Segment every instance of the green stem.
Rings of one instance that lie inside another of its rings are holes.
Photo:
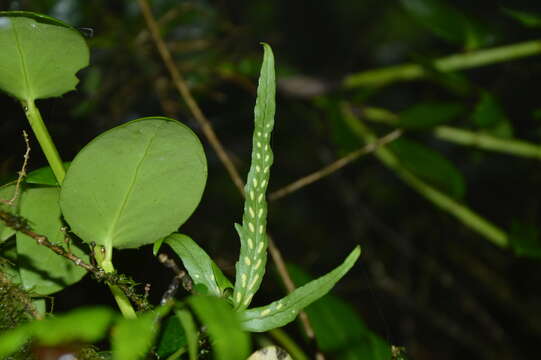
[[[130,301],[127,296],[123,293],[119,287],[115,285],[108,284],[111,292],[121,312],[125,318],[133,319],[137,317],[136,313],[132,306]],[[114,267],[112,263],[111,258],[112,249],[109,249],[105,255],[100,252],[101,247],[96,247],[95,252],[95,256],[99,266],[107,273],[114,273],[115,271]]]
[[[53,141],[44,123],[40,113],[33,100],[26,101],[22,101],[22,105],[26,116],[35,135],[59,184],[62,184],[65,174],[65,170],[61,159]]]
[[[476,147],[480,149],[536,159],[541,160],[541,146],[521,140],[501,138],[480,132],[471,131],[443,125],[434,128],[433,133],[439,139],[461,145]],[[371,121],[388,124],[397,127],[399,116],[385,109],[373,107],[361,107],[362,116]]]
[[[447,72],[472,68],[529,56],[541,53],[541,40],[534,40],[521,43],[476,51],[467,53],[453,55],[434,60],[431,64],[436,71]],[[352,88],[366,86],[381,86],[398,81],[406,81],[421,78],[428,74],[431,71],[422,65],[412,64],[405,64],[379,69],[369,70],[350,75],[344,78],[343,85],[346,88]]]
[[[511,154],[513,155],[532,158],[541,159],[541,146],[523,141],[517,140],[500,138],[486,134],[445,126],[439,126],[434,129],[434,135],[440,139],[455,143],[462,145],[477,147],[481,149]]]
[[[431,186],[421,180],[401,165],[399,159],[389,150],[383,147],[381,147],[375,151],[375,154],[385,166],[394,171],[406,183],[441,209],[453,215],[466,225],[500,247],[506,247],[510,244],[507,234],[502,230],[467,207],[459,203],[445,194],[435,189]],[[354,133],[367,143],[374,141],[376,137],[351,111],[348,105],[344,104],[342,108],[345,120],[350,129]]]
[[[268,332],[291,356],[295,360],[307,360],[309,359],[303,351],[284,331],[278,328],[268,331]]]

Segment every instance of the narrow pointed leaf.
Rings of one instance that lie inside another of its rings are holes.
[[[76,265],[72,262],[58,255],[46,247],[38,244],[35,240],[24,234],[16,233],[19,270],[23,287],[41,295],[47,295],[58,291],[69,285],[77,282],[86,274],[86,270]],[[34,231],[38,234],[47,236],[50,242],[63,246],[68,246],[64,242],[64,234],[61,230],[62,226],[60,207],[58,203],[59,195],[59,189],[55,187],[46,187],[44,188],[30,188],[25,190],[21,196],[20,215],[29,221]],[[72,243],[70,247],[72,253],[88,263],[88,257],[82,249]]]
[[[275,82],[274,59],[272,51],[269,45],[263,43],[264,51],[264,57],[260,75],[254,114],[254,127],[251,164],[245,188],[245,200],[242,226],[235,226],[241,241],[241,246],[239,260],[236,265],[236,277],[233,297],[236,309],[245,309],[258,289],[264,275],[267,258],[266,250],[267,246],[266,226],[267,220],[267,205],[265,195],[270,173],[270,167],[273,161],[273,155],[270,145],[270,136],[274,125],[275,103]]]
[[[194,242],[189,236],[182,234],[175,233],[167,237],[165,241],[175,252],[180,258],[193,281],[195,286],[201,288],[201,287],[205,289],[207,294],[217,296],[221,296],[222,294],[216,280],[212,264],[214,264],[212,260],[201,247]]]
[[[73,232],[86,242],[105,246],[108,251],[112,248],[135,248],[152,243],[176,231],[191,215],[201,199],[207,176],[206,158],[200,141],[192,131],[180,122],[165,117],[139,119],[117,127],[100,135],[83,148],[71,163],[63,183],[60,203],[63,213]]]
[[[207,332],[210,336],[214,355],[213,358],[219,360],[231,360],[246,359],[249,354],[250,346],[248,334],[243,331],[237,314],[225,300],[214,297],[206,296],[191,296],[188,300],[188,302],[201,322],[206,326]]]
[[[188,310],[183,310],[176,311],[176,315],[183,327],[186,339],[188,350],[190,360],[197,360],[198,342],[198,335],[196,326],[193,318],[191,314]]]
[[[28,12],[4,12],[0,13],[0,78],[0,89],[20,100],[32,101],[36,99],[60,96],[69,91],[74,90],[78,80],[75,73],[88,65],[89,55],[88,48],[82,35],[75,29],[64,23],[52,18]]]
[[[351,268],[355,263],[359,256],[361,251],[358,245],[350,254],[341,265],[329,273],[297,289],[293,292],[285,297],[266,306],[246,310],[241,313],[241,319],[243,327],[248,331],[257,332],[263,332],[275,328],[283,326],[295,319],[297,315],[302,309],[318,299],[328,293],[332,288]]]

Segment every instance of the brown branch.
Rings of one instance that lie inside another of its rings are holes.
[[[57,254],[65,258],[82,268],[93,274],[96,279],[111,285],[116,285],[141,311],[150,309],[151,307],[146,298],[136,293],[133,289],[135,282],[124,275],[116,273],[107,273],[102,269],[94,265],[87,263],[83,260],[61,246],[56,245],[50,242],[46,236],[34,232],[28,224],[28,221],[22,217],[0,210],[0,219],[9,227],[34,239],[38,244],[46,247]]]
[[[168,70],[178,91],[196,120],[200,125],[205,136],[217,154],[230,176],[232,180],[240,192],[243,193],[243,183],[238,172],[217,136],[212,126],[193,97],[180,72],[174,62],[170,52],[162,38],[156,21],[152,13],[147,0],[138,0],[138,2],[154,42],[166,67]]]
[[[193,282],[191,278],[186,271],[180,269],[174,260],[170,258],[164,253],[160,253],[158,257],[159,261],[166,267],[172,270],[176,274],[168,288],[163,295],[161,301],[161,305],[165,304],[174,297],[178,290],[179,285],[182,283],[183,288],[188,292],[191,293],[193,289]]]
[[[18,176],[15,187],[15,191],[13,197],[9,200],[0,199],[0,202],[12,206],[18,197],[20,193],[20,185],[22,181],[26,175],[26,170],[29,158],[31,148],[30,148],[28,135],[24,129],[23,131],[23,136],[25,143],[26,147],[26,151],[25,151],[23,164],[21,169],[18,173]]]
[[[271,201],[277,200],[325,177],[340,169],[363,155],[373,152],[382,146],[393,141],[402,135],[402,129],[397,129],[373,142],[366,145],[359,149],[352,152],[332,163],[317,171],[299,179],[282,188],[271,193],[268,198]]]

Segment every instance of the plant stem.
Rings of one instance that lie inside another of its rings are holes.
[[[439,126],[434,129],[434,135],[440,139],[462,145],[477,147],[481,149],[488,150],[520,156],[541,159],[541,146],[523,141],[517,140],[500,138],[486,134],[445,126]]]
[[[309,359],[300,347],[298,347],[296,343],[282,330],[278,328],[268,331],[268,333],[291,355],[294,360],[307,360]]]
[[[108,285],[119,308],[124,317],[129,319],[133,319],[137,317],[136,313],[132,306],[130,301],[124,292],[116,285],[108,284]],[[101,268],[107,273],[114,273],[115,271],[114,267],[110,258],[112,257],[100,253],[101,248],[96,246],[95,252],[95,256],[98,263]],[[111,248],[109,252],[113,251]]]
[[[33,100],[26,101],[22,101],[22,105],[26,116],[35,135],[59,184],[62,184],[65,174],[65,170],[61,159],[54,143],[44,123],[40,113]]]
[[[433,68],[438,71],[447,72],[477,67],[510,60],[533,55],[541,53],[541,40],[533,40],[516,44],[460,54],[453,55],[437,59],[432,62]],[[398,81],[406,81],[421,78],[428,74],[431,71],[424,66],[410,63],[401,65],[365,71],[350,75],[344,78],[342,83],[345,88],[352,88],[366,86],[381,86]]]
[[[444,125],[434,127],[433,134],[436,138],[446,141],[461,145],[475,147],[484,150],[498,152],[541,160],[541,146],[536,144],[520,140],[501,138],[478,131],[472,131]],[[399,116],[385,109],[373,107],[361,107],[362,116],[371,121],[387,124],[393,126],[398,126]]]
[[[406,183],[441,209],[449,213],[499,247],[506,247],[510,244],[507,234],[502,230],[467,207],[459,203],[445,194],[435,189],[417,177],[412,173],[401,165],[395,154],[383,147],[376,150],[375,154],[385,166],[392,170]],[[352,112],[347,104],[343,104],[342,110],[346,124],[350,127],[351,131],[367,143],[374,141],[376,137]]]

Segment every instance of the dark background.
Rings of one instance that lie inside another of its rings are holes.
[[[287,260],[318,276],[334,268],[357,243],[364,249],[360,261],[333,291],[355,306],[369,328],[390,343],[406,347],[411,359],[536,359],[541,335],[541,263],[534,256],[519,257],[510,249],[500,249],[415,192],[370,154],[318,182],[269,205],[269,230]],[[541,15],[541,6],[534,7],[534,2],[454,1],[447,4],[482,26],[486,37],[478,46],[451,40],[423,24],[401,1],[349,0],[321,1],[192,1],[152,0],[155,17],[162,18],[162,32],[191,90],[242,174],[248,172],[256,81],[262,53],[259,42],[266,41],[274,48],[279,79],[302,74],[326,89],[319,97],[332,101],[347,100],[358,106],[376,106],[398,112],[425,101],[445,101],[462,105],[464,110],[450,125],[476,130],[471,117],[483,91],[497,99],[510,131],[506,135],[539,144],[541,133],[541,57],[534,56],[460,72],[467,91],[456,91],[435,79],[398,83],[380,88],[345,89],[338,84],[346,74],[410,61],[424,63],[436,57],[541,38],[539,27],[524,26],[502,10],[508,7]],[[136,1],[0,1],[0,10],[20,9],[46,13],[76,26],[92,28],[90,67],[81,71],[79,89],[58,99],[42,100],[38,105],[64,160],[70,159],[97,134],[134,118],[164,114],[188,124],[203,140],[209,163],[209,180],[200,206],[183,229],[212,255],[228,275],[232,275],[239,244],[232,225],[241,219],[242,199],[174,88],[150,38]],[[535,241],[540,218],[541,172],[539,160],[472,149],[437,140],[429,131],[414,131],[405,135],[448,158],[462,175],[467,189],[460,201],[505,230],[529,228]],[[279,87],[273,146],[275,158],[269,189],[275,190],[362,145],[327,109],[315,105],[315,98],[287,88],[287,81]],[[0,179],[7,181],[18,170],[25,147],[20,132],[28,127],[18,103],[4,95],[0,99]],[[172,276],[151,254],[150,247],[116,253],[120,269],[140,282],[152,284],[152,301],[157,302]],[[55,296],[55,310],[62,311],[84,304],[113,303],[107,289],[87,278]],[[255,305],[284,294],[270,261],[268,275]],[[30,170],[47,165],[37,144],[33,143]],[[378,125],[375,131],[382,136],[393,128]],[[312,89],[305,81],[300,89]]]

